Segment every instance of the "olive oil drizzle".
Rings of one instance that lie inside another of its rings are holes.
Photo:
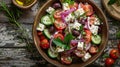
[[[16,0],[17,4],[21,5],[22,6],[27,6],[33,3],[35,1],[33,0]]]

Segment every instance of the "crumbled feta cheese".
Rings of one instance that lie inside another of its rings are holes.
[[[75,19],[75,18],[74,14],[73,16],[71,12],[69,15],[65,17],[65,21],[68,22]]]
[[[83,50],[84,46],[84,42],[78,42],[77,49]]]
[[[63,10],[69,10],[70,8],[68,3],[62,3],[63,7]]]
[[[97,18],[95,18],[94,24],[96,25],[100,25],[100,20]]]
[[[74,12],[74,13],[76,17],[79,17],[85,13],[86,12],[82,9],[84,8],[80,8],[78,9]]]
[[[74,29],[79,30],[80,30],[80,28],[81,24],[77,22],[79,21],[77,20],[75,20],[73,27]]]
[[[51,14],[56,10],[54,8],[50,7],[45,11],[48,12],[50,14]]]
[[[62,47],[57,47],[56,51],[59,52],[63,52],[64,50],[64,48]]]
[[[93,25],[90,27],[90,31],[95,35],[98,34],[98,28],[100,27]]]
[[[43,31],[45,29],[45,25],[40,23],[39,24],[37,27],[38,32],[39,31]]]
[[[88,59],[92,58],[91,57],[90,53],[87,52],[83,58],[82,56],[82,59],[85,63]]]

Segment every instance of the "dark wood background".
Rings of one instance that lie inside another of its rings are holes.
[[[36,14],[38,10],[47,0],[38,0],[38,1],[32,8],[27,10],[23,10],[23,14],[20,19],[17,20],[22,23],[22,24],[26,29],[29,34],[29,37],[33,44],[32,43],[33,47],[29,50],[33,50],[31,51],[29,51],[26,46],[26,43],[25,42],[21,42],[21,40],[16,36],[20,35],[20,34],[16,32],[17,28],[13,28],[8,22],[9,22],[7,18],[0,10],[0,67],[40,67],[45,66],[43,67],[49,66],[47,67],[51,67],[55,66],[49,63],[41,57],[41,56],[38,52],[34,45],[32,38],[32,27],[34,20]],[[107,44],[106,48],[101,56],[94,62],[90,65],[88,66],[93,66],[93,65],[98,67],[99,66],[104,66],[104,58],[103,56],[108,53],[111,48],[116,48],[118,43],[119,39],[117,39],[115,35],[116,35],[116,32],[120,30],[120,22],[115,20],[109,16],[103,7],[101,3],[101,0],[93,0],[103,11],[107,17],[109,26],[109,37],[108,46]],[[9,6],[11,5],[11,0],[0,0],[0,2],[3,1]],[[115,64],[115,67],[119,67],[120,65],[120,60],[117,60]]]

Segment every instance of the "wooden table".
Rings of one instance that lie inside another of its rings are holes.
[[[33,51],[31,52],[26,48],[26,44],[25,42],[21,42],[21,40],[16,37],[21,35],[16,32],[17,28],[13,28],[8,22],[9,22],[7,18],[1,11],[0,13],[0,67],[33,67],[46,66],[51,67],[55,66],[49,63],[40,56],[38,52],[34,46],[33,47],[31,50]],[[102,8],[101,0],[94,0],[97,5],[103,10],[108,19],[109,29],[109,37],[108,46],[107,44],[106,48],[101,56],[94,62],[90,65],[89,66],[93,65],[96,66],[104,66],[104,59],[103,54],[104,56],[106,52],[107,54],[111,48],[116,48],[118,43],[119,38],[118,40],[115,35],[116,35],[116,32],[120,30],[120,26],[119,28],[120,22],[113,19],[108,15],[103,7]],[[33,44],[34,45],[32,38],[32,27],[34,19],[35,16],[38,10],[47,0],[38,0],[38,1],[31,9],[27,10],[23,10],[24,13],[23,14],[19,20],[18,21],[22,23],[22,24],[27,30],[29,34],[29,37]],[[11,4],[11,0],[0,0],[0,2],[3,1],[5,1],[7,5],[10,5]],[[120,60],[117,60],[116,64],[114,65],[117,67],[119,67],[120,65]]]

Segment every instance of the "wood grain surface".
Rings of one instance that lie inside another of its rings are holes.
[[[32,41],[33,45],[31,53],[26,47],[26,43],[21,41],[17,36],[19,36],[22,34],[15,32],[19,29],[12,26],[7,22],[9,22],[7,18],[0,10],[0,67],[44,67],[42,66],[47,67],[54,67],[53,65],[49,63],[40,56],[40,55],[34,46],[34,44],[32,40],[32,26],[34,19],[35,16],[38,10],[47,0],[38,0],[38,1],[31,9],[27,10],[23,10],[23,14],[20,19],[17,20],[22,23],[22,24],[25,28],[29,34],[29,39]],[[114,20],[116,19],[111,18],[104,8],[103,6],[102,8],[101,0],[93,0],[103,11],[107,17],[109,25],[109,39],[108,44],[105,49],[103,54],[94,62],[90,65],[87,67],[92,66],[104,66],[104,60],[103,56],[106,52],[107,54],[111,48],[116,48],[118,43],[119,39],[117,39],[115,35],[116,35],[116,32],[120,30],[120,21]],[[3,1],[5,1],[8,6],[10,6],[11,2],[11,0],[4,0],[0,0],[0,2]],[[118,60],[115,65],[117,67],[119,67],[120,65],[120,60]],[[118,24],[117,25],[114,23],[118,22]]]

